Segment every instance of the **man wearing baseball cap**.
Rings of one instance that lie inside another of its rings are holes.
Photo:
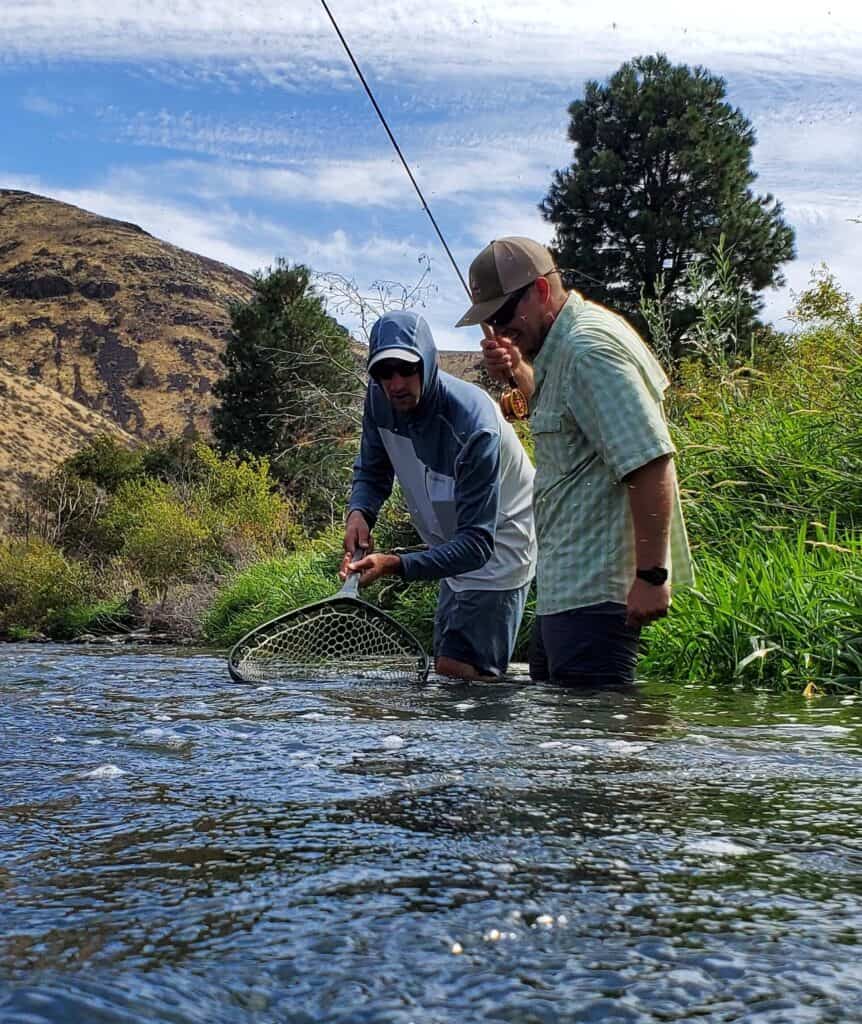
[[[471,263],[469,278],[473,304],[456,326],[486,324],[493,334],[482,342],[489,374],[504,381],[513,377],[529,403],[535,454],[534,511],[538,543],[537,616],[530,661],[531,677],[574,685],[619,685],[634,682],[640,628],[668,613],[672,586],[692,584],[692,569],[673,460],[674,450],[661,405],[669,381],[637,331],[621,317],[565,288],[549,249],[526,237],[507,237],[491,242]]]
[[[536,544],[532,513],[533,469],[518,438],[490,396],[479,387],[440,371],[432,333],[423,318],[411,312],[392,312],[377,320],[371,332],[368,363],[369,381],[363,416],[361,447],[355,466],[345,531],[342,576],[358,570],[362,587],[385,575],[399,575],[409,580],[441,580],[434,630],[435,667],[439,673],[458,678],[497,677],[505,672],[511,657],[535,567]],[[371,531],[397,476],[414,525],[429,549],[405,554],[371,553],[352,561],[357,549],[372,551]]]

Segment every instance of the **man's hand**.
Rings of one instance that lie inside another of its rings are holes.
[[[659,618],[666,616],[670,605],[671,596],[670,585],[666,583],[660,586],[653,585],[637,577],[629,592],[627,599],[627,609],[626,626],[640,628]]]
[[[367,554],[373,550],[373,541],[368,523],[361,511],[355,509],[348,517],[346,524],[343,545],[345,555],[342,561],[339,573],[341,579],[345,580],[348,574],[347,567],[358,549],[363,549]]]
[[[481,343],[487,370],[491,378],[507,384],[521,361],[520,352],[508,338],[497,335],[483,338]]]
[[[385,576],[398,574],[401,566],[401,558],[397,555],[380,553],[376,553],[364,557],[354,562],[350,561],[349,557],[345,555],[345,560],[342,564],[343,570],[342,579],[346,578],[349,573],[360,572],[360,587],[364,587]]]

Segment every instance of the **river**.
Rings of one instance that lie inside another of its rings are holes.
[[[392,686],[362,680],[251,687],[229,682],[223,659],[189,650],[6,645],[0,648],[0,1017],[3,1024],[180,1024],[346,1022],[421,1024],[489,1022],[862,1022],[862,721],[855,697],[788,697],[749,691],[649,684],[631,693],[578,694],[529,684]]]

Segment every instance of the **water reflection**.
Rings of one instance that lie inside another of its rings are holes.
[[[858,703],[667,687],[585,694],[525,683],[389,687],[366,682],[248,688],[227,683],[221,661],[201,654],[9,647],[0,674],[0,898],[4,903],[0,956],[0,1021],[230,1021],[487,1021],[850,1020],[862,989],[856,949],[862,893],[862,755]]]

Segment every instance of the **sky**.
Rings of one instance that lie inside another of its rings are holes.
[[[422,280],[421,308],[441,348],[477,348],[479,328],[453,329],[469,302],[318,0],[0,0],[0,187],[28,190],[139,225],[159,238],[250,272],[267,269],[280,258],[348,279],[366,295],[382,280],[410,288]],[[494,237],[519,233],[550,243],[554,231],[537,210],[556,171],[571,165],[567,108],[590,79],[604,81],[626,60],[663,51],[673,63],[703,66],[726,80],[728,101],[750,118],[758,137],[753,152],[756,191],[779,199],[797,236],[797,259],[785,266],[786,287],[766,294],[766,317],[782,329],[790,326],[785,314],[822,261],[857,299],[862,299],[862,177],[862,6],[857,1],[727,0],[700,9],[690,2],[614,0],[595,5],[546,0],[538,6],[509,0],[329,0],[329,5],[367,78],[465,276],[471,259]],[[355,327],[351,309],[340,308],[338,319]]]

